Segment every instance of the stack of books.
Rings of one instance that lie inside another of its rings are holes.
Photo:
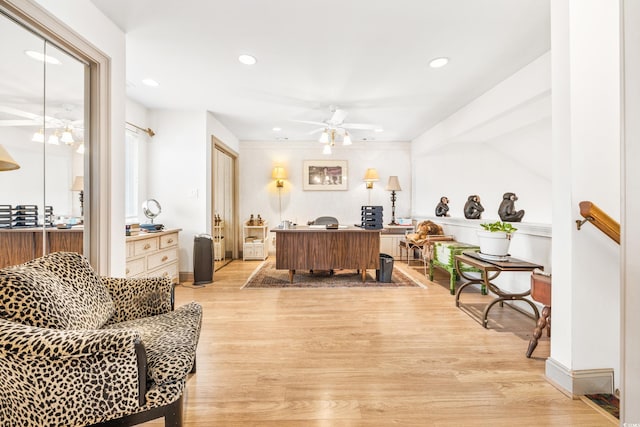
[[[140,224],[138,223],[133,223],[129,224],[125,225],[126,232],[126,236],[135,236],[139,234],[140,232]]]

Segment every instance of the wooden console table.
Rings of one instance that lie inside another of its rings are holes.
[[[276,269],[288,269],[290,281],[293,284],[293,278],[296,270],[318,270],[355,269],[361,271],[363,283],[366,279],[366,269],[379,269],[380,245],[380,230],[369,230],[353,227],[334,229],[320,229],[301,226],[289,229],[272,229],[271,231],[276,233]]]
[[[463,290],[470,285],[477,284],[483,285],[497,296],[486,305],[483,312],[481,323],[486,329],[488,321],[487,317],[490,310],[494,305],[498,303],[502,304],[504,300],[519,300],[528,303],[534,311],[536,322],[539,318],[539,311],[535,304],[530,300],[525,297],[531,294],[531,289],[521,293],[511,293],[503,291],[496,285],[492,281],[504,272],[521,272],[532,271],[537,269],[543,270],[543,266],[531,263],[510,257],[508,261],[499,262],[497,261],[487,261],[480,258],[477,252],[466,251],[461,254],[455,256],[456,272],[467,281],[458,288],[455,298],[456,306],[460,308],[460,296]],[[464,269],[461,268],[461,264],[466,264],[476,268],[480,271],[481,278],[476,278],[466,275]]]

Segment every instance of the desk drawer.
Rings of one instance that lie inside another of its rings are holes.
[[[134,243],[134,256],[137,256],[153,252],[158,250],[158,238],[157,237],[136,241]]]
[[[147,256],[147,268],[150,270],[172,262],[177,260],[177,249],[171,249]]]

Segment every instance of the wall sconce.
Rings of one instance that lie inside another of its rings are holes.
[[[366,188],[368,189],[372,189],[373,187],[373,182],[375,182],[379,181],[379,176],[377,170],[374,168],[368,168],[365,173],[364,179],[363,179],[366,184]]]
[[[272,174],[272,178],[276,180],[276,187],[278,188],[279,208],[279,214],[280,222],[282,222],[282,216],[281,195],[281,191],[284,186],[284,181],[287,177],[286,170],[282,167],[274,167]]]
[[[273,170],[272,174],[272,178],[276,180],[276,187],[281,189],[284,185],[284,181],[287,177],[285,169],[282,167],[275,167]]]
[[[0,171],[6,171],[15,170],[20,168],[19,164],[14,160],[2,145],[0,145]]]
[[[76,176],[72,185],[71,191],[78,191],[79,193],[79,198],[81,210],[81,216],[84,216],[83,210],[84,180],[83,176]]]
[[[398,178],[397,176],[390,176],[387,185],[384,190],[391,191],[392,213],[392,220],[388,225],[398,225],[395,220],[395,211],[396,191],[401,191],[401,189]]]

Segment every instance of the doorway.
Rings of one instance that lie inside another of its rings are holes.
[[[214,243],[214,271],[222,268],[234,259],[238,259],[238,227],[237,162],[238,154],[232,150],[216,138],[212,137],[212,191],[212,211],[211,226]]]

